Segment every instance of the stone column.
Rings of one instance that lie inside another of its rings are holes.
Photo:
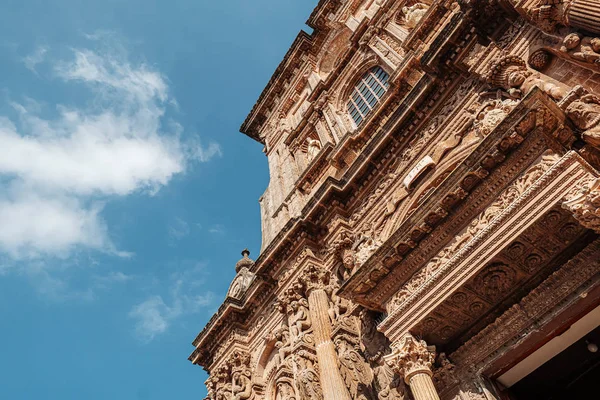
[[[434,360],[434,353],[427,348],[427,344],[423,341],[419,341],[410,334],[406,334],[401,340],[392,344],[392,353],[385,357],[386,363],[402,376],[408,385],[409,385],[415,400],[440,400],[432,379],[432,372],[431,368]]]
[[[600,34],[600,0],[574,0],[566,4],[565,21],[566,25],[585,30],[593,33]]]
[[[324,399],[329,400],[351,400],[349,392],[339,370],[339,366],[337,355],[334,344],[331,340],[331,323],[328,311],[329,309],[329,297],[325,289],[329,283],[330,276],[328,271],[322,268],[314,266],[309,266],[302,276],[301,281],[308,297],[309,311],[311,318],[320,375],[320,380],[323,393]]]

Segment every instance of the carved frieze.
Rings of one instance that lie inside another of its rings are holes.
[[[558,2],[540,1],[519,2],[522,19],[509,10],[514,1],[404,2],[321,1],[309,21],[313,33],[300,35],[244,125],[244,132],[265,144],[273,180],[262,201],[265,244],[256,264],[246,255],[239,263],[225,303],[193,343],[197,347],[189,358],[209,371],[207,386],[209,400],[322,400],[338,397],[347,400],[401,400],[437,392],[442,399],[490,399],[481,378],[482,369],[508,343],[512,343],[592,276],[591,252],[583,250],[587,263],[578,261],[578,252],[600,232],[600,184],[594,169],[577,154],[600,160],[600,79],[597,75],[600,46],[593,29],[574,30],[593,21],[576,21]],[[379,65],[388,73],[390,88],[357,128],[346,110],[347,97],[362,72]],[[576,8],[595,0],[568,0]],[[531,22],[542,24],[551,34],[540,32]],[[556,291],[558,300],[548,300],[547,291]],[[573,277],[553,272],[567,267]],[[451,354],[436,354],[432,344]],[[587,89],[570,87],[581,82]],[[363,310],[358,304],[381,312]]]

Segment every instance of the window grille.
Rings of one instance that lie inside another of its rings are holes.
[[[359,80],[354,89],[347,104],[349,114],[357,126],[362,122],[370,111],[374,108],[385,93],[389,86],[388,80],[390,76],[380,67],[378,66],[371,69]]]

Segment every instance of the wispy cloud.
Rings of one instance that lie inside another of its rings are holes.
[[[191,135],[182,136],[182,127],[174,122],[165,121],[166,110],[172,103],[167,80],[160,72],[145,64],[131,64],[123,51],[75,49],[71,59],[56,63],[53,67],[58,78],[65,84],[79,84],[89,89],[90,97],[88,106],[57,104],[55,116],[48,118],[34,101],[13,104],[17,117],[0,116],[0,234],[0,251],[15,259],[40,259],[48,256],[66,258],[78,249],[88,248],[126,257],[131,254],[119,250],[111,239],[109,228],[102,217],[103,206],[113,198],[126,196],[136,192],[152,195],[170,182],[174,175],[184,172],[191,162],[205,162],[221,153],[216,142],[203,146],[198,137]],[[24,60],[26,67],[34,69],[39,64],[46,61],[47,48],[41,47]]]
[[[168,235],[171,242],[174,242],[182,239],[190,234],[190,227],[187,222],[180,218],[175,218],[168,228]]]
[[[196,313],[212,306],[215,297],[213,292],[202,290],[202,287],[205,283],[207,275],[205,265],[197,262],[195,265],[172,274],[168,282],[167,295],[158,294],[150,296],[133,307],[128,316],[134,320],[134,334],[144,344],[149,343],[161,334],[165,333],[175,321],[187,315]]]
[[[48,50],[47,46],[38,46],[34,51],[34,52],[23,58],[23,62],[26,68],[37,74],[36,66],[44,61]]]
[[[32,263],[25,272],[26,276],[33,285],[38,294],[47,300],[54,302],[65,302],[69,301],[88,302],[92,301],[96,299],[96,295],[93,287],[89,287],[82,289],[74,288],[67,277],[59,275],[55,273],[50,273],[44,265],[40,263]]]
[[[108,289],[116,284],[122,284],[133,280],[134,276],[126,274],[122,272],[118,271],[111,271],[105,275],[95,275],[93,278],[93,287],[98,288],[104,289]]]
[[[225,228],[224,226],[220,224],[215,224],[217,225],[213,225],[210,229],[209,227],[209,233],[215,234],[217,235],[221,235],[225,234]]]

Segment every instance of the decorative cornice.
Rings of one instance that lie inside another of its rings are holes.
[[[564,188],[586,177],[589,173],[582,165],[583,160],[573,150],[567,154],[524,192],[521,196],[507,207],[487,226],[468,243],[461,248],[448,262],[441,267],[433,278],[423,284],[402,303],[397,306],[394,310],[378,328],[387,333],[404,331],[408,325],[412,325],[423,316],[423,312],[429,308],[423,304],[449,295],[457,284],[457,270],[463,276],[478,266],[485,265],[484,260],[510,238],[515,236],[517,229],[523,230],[526,225],[520,222],[532,219],[533,215],[540,215],[542,209],[548,208],[560,200],[564,195]],[[519,210],[519,223],[515,223],[515,213]],[[436,288],[444,280],[444,288],[436,290]],[[538,196],[534,204],[530,203],[534,196]],[[421,312],[413,312],[417,306]],[[494,233],[494,240],[489,239]],[[488,246],[480,247],[485,242]]]
[[[477,370],[484,368],[504,353],[512,349],[515,343],[520,341],[534,330],[540,330],[543,326],[548,313],[552,313],[551,317],[560,311],[556,307],[563,309],[579,297],[578,289],[583,288],[585,293],[598,286],[599,282],[597,278],[600,268],[600,241],[596,240],[558,270],[552,274],[518,303],[514,305],[493,322],[468,341],[449,356],[454,363],[464,369]]]

